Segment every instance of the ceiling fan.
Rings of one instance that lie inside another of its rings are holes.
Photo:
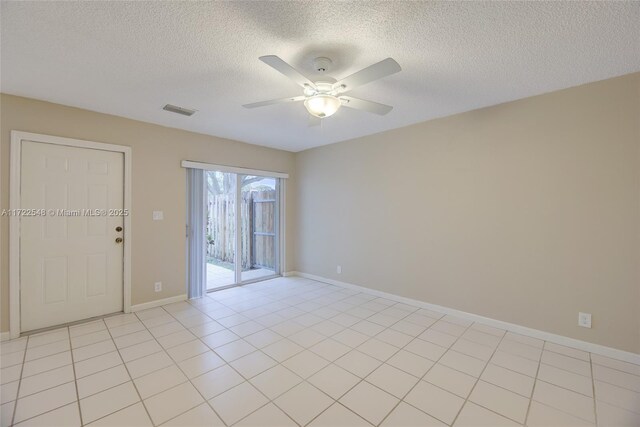
[[[352,97],[344,94],[357,87],[401,71],[400,65],[392,58],[385,59],[338,81],[328,76],[319,81],[313,82],[276,55],[259,56],[260,60],[291,79],[303,88],[303,95],[242,105],[246,108],[253,108],[282,103],[297,102],[303,101],[306,108],[311,115],[321,119],[333,115],[341,106],[361,110],[380,115],[384,115],[391,111],[393,107],[384,104]],[[314,59],[313,64],[317,72],[322,74],[328,71],[333,62],[328,58],[320,57]]]

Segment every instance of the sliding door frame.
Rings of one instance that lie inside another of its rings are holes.
[[[234,266],[234,278],[235,278],[233,286],[236,286],[242,283],[241,277],[242,273],[242,235],[241,231],[242,211],[241,201],[242,197],[242,187],[241,189],[242,174],[235,174],[236,182],[235,207],[235,243]]]
[[[285,247],[285,182],[289,175],[285,173],[243,168],[189,161],[185,160],[181,165],[186,168],[196,168],[214,172],[233,173],[236,177],[236,198],[235,221],[236,228],[235,239],[234,275],[235,283],[209,290],[205,288],[205,292],[214,292],[284,276]],[[242,280],[242,267],[241,252],[242,248],[241,223],[241,209],[242,189],[241,185],[242,177],[248,175],[275,179],[276,184],[275,221],[274,227],[276,238],[274,244],[274,274],[248,280]]]
[[[230,287],[248,284],[270,279],[282,276],[281,259],[281,254],[280,249],[283,245],[279,242],[285,237],[280,233],[282,220],[281,215],[282,184],[284,179],[268,175],[254,174],[236,174],[236,244],[235,273],[236,283]],[[255,176],[275,179],[275,194],[276,199],[274,213],[275,218],[274,231],[275,236],[274,249],[274,274],[253,279],[246,280],[242,280],[242,263],[241,256],[236,256],[242,251],[242,237],[240,232],[242,219],[241,214],[240,202],[242,198],[242,191],[241,184],[243,176]]]

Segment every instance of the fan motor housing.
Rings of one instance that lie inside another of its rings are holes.
[[[315,70],[319,73],[325,73],[329,71],[331,67],[332,63],[331,59],[324,57],[318,57],[313,60],[313,65]]]

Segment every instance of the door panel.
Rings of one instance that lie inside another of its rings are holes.
[[[278,179],[270,177],[250,176],[241,175],[242,188],[241,195],[243,205],[241,223],[241,240],[243,255],[246,254],[247,262],[242,264],[241,281],[254,280],[275,275],[278,271],[277,266],[277,258],[278,192]]]
[[[21,328],[23,332],[111,313],[123,310],[123,244],[114,242],[117,237],[123,237],[124,232],[116,232],[116,227],[124,227],[124,218],[120,216],[109,216],[108,209],[123,209],[124,154],[115,152],[22,141],[21,187],[21,204],[23,209],[44,209],[57,211],[43,216],[21,216],[20,221],[20,275],[21,297]],[[96,216],[86,215],[88,210],[103,209],[108,211]]]
[[[63,302],[66,300],[67,290],[67,277],[68,259],[64,256],[59,256],[55,257],[43,258],[44,266],[43,276],[44,290],[44,300],[45,304],[53,304]]]
[[[271,177],[256,176],[214,171],[206,171],[205,176],[207,187],[206,220],[207,290],[214,290],[279,274],[278,256],[279,240],[279,179]]]
[[[105,254],[101,254],[87,255],[87,268],[86,289],[86,294],[88,297],[101,296],[107,293],[107,279],[108,274],[107,270],[108,266],[108,260]]]
[[[206,269],[207,291],[235,284],[236,280],[235,266],[236,258],[236,198],[237,178],[236,174],[213,171],[209,171],[204,174],[207,181],[206,244],[206,256],[207,264]]]

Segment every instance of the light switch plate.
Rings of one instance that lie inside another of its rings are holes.
[[[163,211],[153,211],[153,220],[163,220]]]

